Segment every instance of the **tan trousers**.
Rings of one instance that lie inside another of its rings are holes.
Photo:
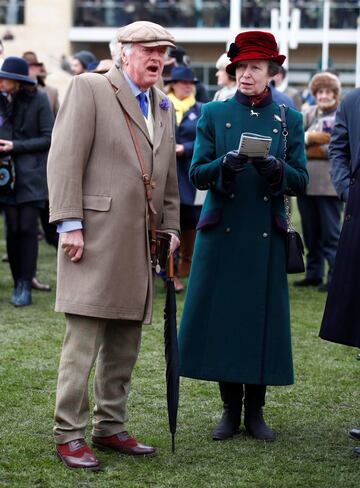
[[[66,314],[67,323],[65,336],[60,361],[56,400],[54,433],[56,443],[62,444],[76,439],[85,437],[85,429],[89,418],[88,381],[93,366],[96,359],[94,391],[96,405],[94,410],[93,423],[93,435],[102,437],[111,435],[125,430],[124,425],[128,418],[127,401],[132,371],[137,358],[141,340],[141,323],[133,321],[114,320],[102,319]]]

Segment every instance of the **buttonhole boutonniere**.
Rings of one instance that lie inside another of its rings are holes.
[[[166,96],[164,99],[162,99],[159,105],[161,109],[166,110],[166,111],[169,110],[170,106],[169,100]]]

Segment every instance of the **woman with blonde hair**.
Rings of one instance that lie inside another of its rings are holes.
[[[195,99],[195,87],[197,80],[189,67],[181,66],[177,66],[172,69],[170,78],[166,81],[168,97],[173,104],[175,109],[176,119],[176,142],[177,172],[181,205],[180,210],[181,242],[178,254],[178,264],[177,277],[187,277],[189,274],[196,232],[196,227],[200,214],[202,201],[196,189],[189,180],[189,170],[193,153],[194,145],[196,134],[196,128],[201,109],[202,104]],[[185,287],[177,278],[175,281],[175,287],[177,291],[182,291]]]

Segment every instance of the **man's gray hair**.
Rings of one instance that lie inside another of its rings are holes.
[[[121,45],[121,52],[125,54],[125,55],[129,55],[131,51],[133,44],[131,43],[125,43]]]
[[[109,42],[109,48],[111,55],[112,58],[117,66],[121,66],[121,45],[116,36]]]

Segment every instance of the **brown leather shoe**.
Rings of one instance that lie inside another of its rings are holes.
[[[141,444],[134,438],[129,435],[127,431],[123,431],[114,435],[106,437],[102,437],[92,436],[92,442],[93,446],[98,448],[102,450],[114,450],[126,455],[143,456],[149,456],[154,455],[156,451],[155,448]]]
[[[56,444],[56,453],[59,458],[62,462],[67,468],[81,468],[95,471],[100,469],[100,463],[93,452],[83,439],[77,439],[64,444]]]
[[[32,285],[32,289],[34,289],[40,291],[44,291],[49,292],[51,291],[51,287],[47,284],[42,283],[35,277],[33,277],[31,285]]]
[[[181,293],[185,289],[185,285],[181,282],[177,276],[174,276],[174,280],[173,278],[174,284],[174,288],[176,293]]]

